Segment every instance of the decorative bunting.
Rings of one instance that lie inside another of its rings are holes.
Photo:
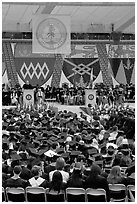
[[[130,83],[131,79],[134,66],[134,63],[135,59],[131,59],[127,58],[129,59],[126,58],[121,60],[123,61],[123,65],[125,72],[126,79],[128,84]]]
[[[135,83],[135,64],[134,62],[134,67],[132,73],[132,75],[130,83],[136,84]]]
[[[116,76],[116,80],[120,83],[125,84],[127,84],[125,73],[123,66],[122,59],[121,62]]]
[[[119,58],[111,58],[109,59],[109,63],[110,63],[113,74],[113,75],[115,79],[120,65],[121,59]]]

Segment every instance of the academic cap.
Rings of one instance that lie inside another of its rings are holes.
[[[65,158],[69,158],[69,153],[68,152],[66,153],[62,153],[61,156],[62,157],[65,159]]]
[[[81,152],[79,151],[72,151],[70,155],[73,156],[77,156],[81,154]]]
[[[57,148],[56,151],[57,154],[61,154],[64,153],[64,148]]]
[[[21,160],[21,159],[20,155],[16,154],[15,154],[11,155],[11,157],[12,161]]]

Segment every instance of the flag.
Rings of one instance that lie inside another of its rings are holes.
[[[38,15],[34,15],[32,22],[33,39],[32,46],[33,53],[44,53],[63,54],[69,54],[71,53],[71,49],[70,30],[70,16],[64,15],[50,15],[40,14]]]

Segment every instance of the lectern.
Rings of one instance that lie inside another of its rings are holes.
[[[23,94],[23,105],[27,107],[32,105],[33,107],[34,103],[34,90],[32,89],[24,89]]]
[[[89,103],[90,104],[94,106],[95,106],[96,102],[96,90],[90,89],[85,89],[85,104],[87,107]]]

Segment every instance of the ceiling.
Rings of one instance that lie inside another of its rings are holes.
[[[71,32],[98,33],[112,33],[112,23],[114,26],[114,31],[118,32],[135,34],[135,2],[2,2],[2,32],[32,32],[32,19],[35,14],[43,14],[66,15],[70,15],[71,19]]]

